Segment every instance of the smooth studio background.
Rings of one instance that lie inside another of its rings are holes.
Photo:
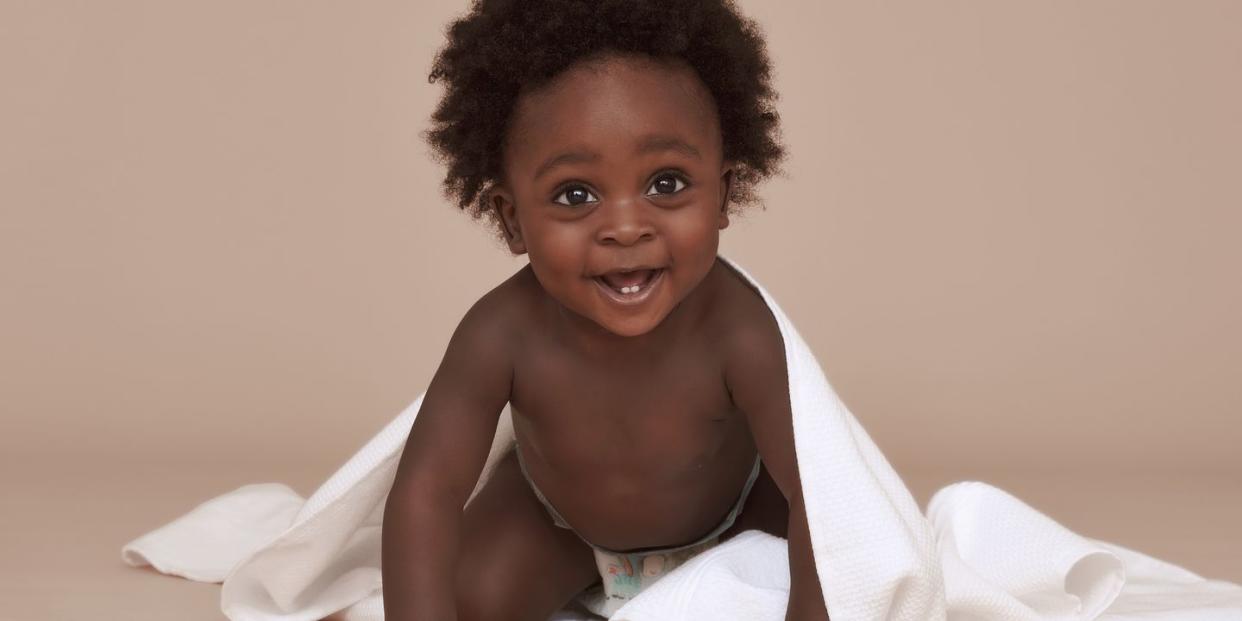
[[[0,2],[0,486],[0,618],[217,618],[218,588],[123,566],[120,546],[213,496],[249,482],[282,481],[307,494],[425,387],[460,316],[483,293],[523,265],[439,195],[441,172],[419,137],[441,90],[425,79],[444,27],[466,2]],[[762,188],[767,204],[725,230],[722,251],[757,276],[794,320],[842,396],[924,504],[936,488],[964,477],[995,483],[1085,535],[1118,542],[1217,578],[1242,581],[1242,450],[1242,288],[1239,284],[1242,141],[1242,5],[1233,1],[869,4],[748,0],[740,4],[767,32],[788,151],[787,174]]]

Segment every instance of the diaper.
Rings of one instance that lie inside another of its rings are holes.
[[[702,552],[719,544],[719,534],[688,546],[632,553],[604,551],[596,546],[593,551],[602,582],[580,593],[577,600],[591,612],[606,618],[611,616],[622,606],[662,577]]]

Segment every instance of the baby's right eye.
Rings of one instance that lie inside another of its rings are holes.
[[[553,198],[553,202],[560,204],[571,206],[579,205],[590,201],[586,197],[594,197],[591,193],[583,187],[578,185],[567,187]],[[562,197],[566,197],[565,201],[557,200]]]

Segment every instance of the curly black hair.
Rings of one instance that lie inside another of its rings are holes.
[[[435,151],[434,158],[448,167],[442,184],[445,196],[477,220],[486,213],[496,226],[497,236],[504,236],[497,214],[487,206],[490,187],[503,179],[503,151],[508,125],[520,93],[540,87],[577,62],[613,53],[645,55],[664,60],[682,60],[695,70],[713,96],[718,111],[724,159],[737,161],[730,193],[730,212],[758,202],[753,185],[777,172],[786,150],[779,140],[779,116],[773,105],[778,96],[770,85],[770,63],[758,24],[740,15],[731,0],[474,0],[469,12],[446,27],[447,43],[436,55],[428,82],[444,81],[446,90],[432,117],[433,126],[423,134]]]

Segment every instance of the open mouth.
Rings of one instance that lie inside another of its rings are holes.
[[[626,272],[611,272],[593,278],[604,294],[612,300],[624,304],[635,304],[644,301],[663,278],[664,268],[651,269],[637,270]]]

